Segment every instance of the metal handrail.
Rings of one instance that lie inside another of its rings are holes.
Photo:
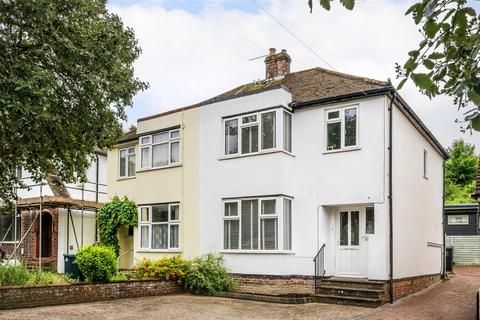
[[[325,248],[325,244],[324,243],[315,256],[313,260],[315,265],[315,289],[316,291],[319,284],[322,280],[325,274],[324,255]]]

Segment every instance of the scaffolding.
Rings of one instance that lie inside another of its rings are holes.
[[[20,189],[25,189],[30,190],[35,187],[39,187],[39,197],[18,199],[18,189],[16,189],[17,198],[14,203],[14,218],[0,243],[0,251],[10,230],[13,226],[13,239],[14,245],[13,252],[8,256],[7,263],[11,263],[12,259],[17,260],[17,253],[37,221],[37,219],[39,224],[38,233],[38,268],[42,269],[42,216],[46,208],[63,208],[67,210],[67,235],[66,244],[67,255],[70,251],[70,224],[71,222],[77,250],[84,244],[84,216],[85,212],[94,212],[96,217],[97,210],[100,208],[99,197],[100,194],[107,195],[107,192],[100,191],[100,187],[107,187],[106,184],[99,183],[98,159],[97,157],[96,178],[95,182],[89,181],[83,182],[80,188],[72,186],[62,185],[67,190],[74,190],[81,191],[81,199],[74,199],[70,197],[44,195],[44,186],[51,186],[49,182],[43,182],[26,185]],[[37,213],[24,233],[18,242],[17,226],[19,211],[28,210],[31,218],[32,214],[32,209],[38,209]],[[80,243],[78,240],[75,224],[71,210],[80,210],[81,214],[80,229]],[[90,192],[95,194],[95,201],[85,200],[85,192]],[[94,185],[94,190],[85,189],[86,184]],[[98,233],[97,223],[95,223],[95,241]],[[31,179],[31,177],[22,177],[21,180]],[[51,193],[55,194],[53,188]]]

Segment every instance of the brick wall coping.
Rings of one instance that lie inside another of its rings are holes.
[[[136,283],[159,282],[170,282],[166,280],[159,280],[153,279],[141,280],[135,279],[133,280],[118,280],[105,283],[97,282],[99,283],[83,282],[62,283],[50,284],[38,284],[40,285],[32,284],[12,286],[0,286],[0,291],[4,290],[17,289],[41,288],[62,287],[82,286],[101,285],[109,285],[119,283]]]
[[[158,296],[171,294],[184,293],[183,288],[175,282],[160,280],[128,280],[105,283],[83,283],[63,284],[20,286],[0,287],[0,310],[31,307],[35,307],[89,302],[118,299],[151,296]]]

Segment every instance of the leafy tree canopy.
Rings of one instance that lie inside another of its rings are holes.
[[[423,39],[416,48],[408,53],[409,57],[404,65],[396,64],[397,77],[401,80],[397,89],[402,88],[407,79],[411,79],[420,91],[430,98],[440,94],[452,96],[456,105],[460,108],[467,107],[465,115],[466,125],[463,130],[473,129],[480,132],[480,22],[479,17],[475,9],[469,6],[466,0],[423,0],[411,6],[405,14],[411,16],[415,24],[420,26],[420,30]],[[346,9],[352,10],[355,4],[355,0],[339,0]],[[326,10],[330,10],[331,0],[319,0],[320,5]],[[310,10],[313,6],[313,0],[309,0]]]
[[[460,139],[454,141],[451,146],[447,150],[450,157],[445,164],[445,194],[447,203],[458,203],[475,202],[471,195],[474,191],[479,159],[476,155],[474,145],[469,144]]]
[[[57,172],[61,181],[70,182],[79,177],[84,179],[84,173],[96,148],[110,148],[122,133],[119,120],[126,120],[125,107],[132,105],[132,98],[138,91],[146,89],[147,84],[134,77],[133,63],[141,53],[132,29],[125,28],[119,17],[106,11],[106,0],[6,0],[0,2],[0,199],[6,201],[15,197],[13,188],[21,183],[15,175],[14,168],[22,166],[38,181],[48,173]]]

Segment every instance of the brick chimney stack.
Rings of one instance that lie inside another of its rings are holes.
[[[265,58],[266,74],[266,78],[274,78],[279,76],[283,76],[290,73],[290,68],[291,58],[284,48],[281,52],[277,53],[275,48],[269,48],[269,55]]]

